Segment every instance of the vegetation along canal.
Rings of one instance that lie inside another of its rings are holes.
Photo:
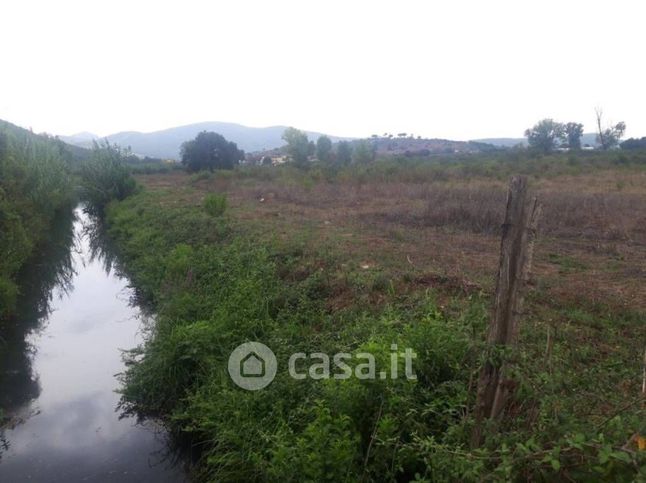
[[[41,259],[24,273],[24,289],[17,316],[2,326],[0,343],[4,346],[0,352],[0,406],[6,423],[0,433],[0,482],[31,481],[103,481],[172,482],[185,481],[185,474],[169,446],[169,436],[161,426],[153,421],[139,421],[121,409],[118,374],[124,371],[123,351],[136,347],[141,341],[146,319],[141,309],[131,302],[134,298],[127,279],[111,269],[115,258],[104,251],[105,241],[87,215],[79,208],[57,223]]]

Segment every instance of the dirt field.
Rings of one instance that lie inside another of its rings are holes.
[[[230,210],[240,222],[255,225],[260,236],[302,237],[312,253],[324,254],[327,246],[342,247],[343,260],[337,270],[343,272],[343,264],[352,264],[386,273],[395,280],[413,280],[414,284],[444,285],[492,291],[499,252],[499,229],[505,204],[506,188],[503,181],[479,179],[433,183],[322,182],[306,186],[278,181],[211,177],[202,181],[183,173],[139,176],[139,181],[148,188],[169,190],[169,202],[199,203],[206,194],[214,191],[227,193]],[[601,304],[619,309],[646,309],[646,174],[609,171],[586,175],[534,180],[531,185],[544,207],[534,263],[533,284],[541,289],[545,299],[559,304]]]

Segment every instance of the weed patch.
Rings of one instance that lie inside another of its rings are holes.
[[[291,233],[292,237],[259,237],[255,227],[233,217],[211,216],[202,205],[175,202],[173,191],[147,191],[107,206],[109,230],[123,253],[123,266],[137,287],[153,301],[159,313],[143,347],[132,355],[132,363],[124,378],[123,401],[137,411],[164,416],[175,430],[190,436],[201,451],[196,478],[205,480],[252,481],[309,479],[313,481],[461,481],[542,479],[629,480],[643,472],[643,455],[623,448],[641,425],[645,414],[638,404],[626,405],[638,396],[644,320],[640,313],[615,318],[611,309],[593,306],[584,312],[542,301],[540,293],[529,294],[530,308],[518,351],[513,356],[515,395],[503,421],[493,422],[483,447],[469,450],[475,387],[489,314],[489,297],[479,289],[436,276],[428,283],[415,283],[418,277],[405,272],[402,281],[416,288],[408,292],[399,291],[397,275],[359,259],[347,264],[341,249],[333,244],[315,256],[307,249],[312,233]],[[294,379],[280,369],[272,383],[260,391],[246,391],[233,384],[226,369],[229,355],[239,344],[255,340],[267,345],[284,365],[293,352],[372,353],[379,368],[389,365],[393,346],[414,348],[416,379]],[[347,305],[330,310],[330,300],[339,296],[339,289],[350,293]],[[569,258],[555,257],[550,262],[578,271]],[[547,327],[553,344],[546,352]]]

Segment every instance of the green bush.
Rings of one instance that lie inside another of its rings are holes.
[[[204,202],[204,208],[206,212],[210,215],[214,217],[218,217],[223,215],[226,209],[227,205],[227,200],[225,194],[210,194],[205,197]]]
[[[312,408],[306,411],[307,415],[311,420],[299,434],[288,430],[277,433],[274,438],[269,469],[269,478],[275,481],[286,481],[293,480],[319,482],[357,481],[360,476],[359,469],[361,462],[361,454],[359,450],[359,436],[349,416],[333,414],[323,401],[314,403]]]
[[[209,180],[213,178],[213,172],[211,171],[203,170],[195,173],[190,176],[190,182],[194,184],[200,181],[202,181]]]

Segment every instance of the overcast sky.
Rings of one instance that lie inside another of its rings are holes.
[[[593,131],[595,106],[602,106],[609,121],[626,121],[628,136],[646,136],[646,70],[644,63],[646,5],[645,1],[473,1],[245,0],[215,1],[66,1],[3,0],[0,11],[0,119],[58,135],[89,131],[102,135],[124,130],[150,131],[201,121],[230,121],[252,126],[287,125],[339,135],[353,136],[405,132],[423,136],[462,139],[501,136],[517,137],[540,118],[584,122],[587,131]]]

